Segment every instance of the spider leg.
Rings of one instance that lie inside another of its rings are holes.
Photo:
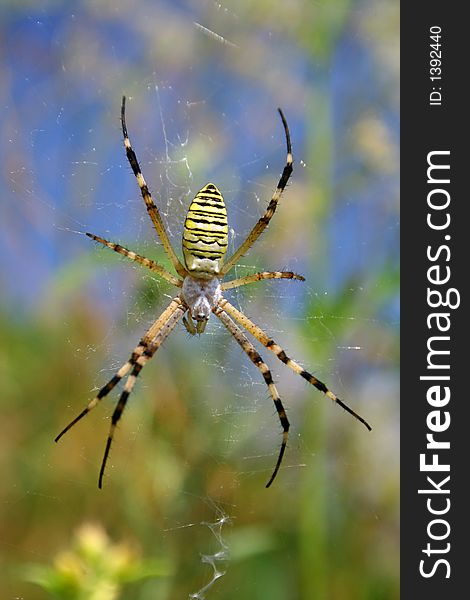
[[[112,390],[131,369],[148,348],[152,341],[159,333],[162,328],[171,316],[181,305],[179,298],[175,298],[148,330],[132,353],[129,359],[104,386],[100,389],[98,393],[88,404],[77,417],[70,422],[59,434],[55,439],[55,443],[78,422],[87,414],[105,397],[109,394]]]
[[[100,470],[98,486],[102,489],[103,478],[108,458],[116,427],[121,417],[129,397],[133,389],[139,374],[146,363],[150,360],[172,331],[178,321],[184,313],[186,309],[180,304],[175,306],[172,313],[167,319],[156,336],[139,357],[135,361],[132,371],[128,377],[118,402],[112,414],[111,423],[104,454]]]
[[[365,426],[370,432],[371,428],[368,422],[355,412],[335,395],[325,384],[307,371],[295,361],[287,356],[283,349],[259,327],[254,323],[245,315],[239,311],[225,299],[221,299],[219,305],[258,340],[262,344],[276,355],[279,360],[280,360],[295,372],[302,377],[353,416]]]
[[[262,272],[256,273],[239,278],[227,281],[222,283],[221,286],[222,291],[229,289],[235,288],[256,282],[261,280],[272,279],[294,279],[302,281],[306,281],[304,277],[293,272],[287,271],[280,272],[276,271],[274,272]]]
[[[121,109],[121,122],[125,148],[127,157],[140,188],[143,199],[146,205],[147,211],[151,219],[167,255],[171,261],[178,274],[183,277],[187,274],[185,269],[179,260],[172,247],[159,211],[154,202],[142,173],[135,153],[131,145],[128,135],[125,117],[125,107],[126,97],[123,95]]]
[[[214,312],[238,343],[253,363],[260,371],[262,374],[277,411],[283,430],[283,436],[281,446],[276,464],[273,472],[266,486],[269,487],[274,480],[279,470],[285,451],[288,439],[289,423],[285,410],[276,387],[273,381],[271,373],[268,367],[252,344],[241,330],[224,310],[219,306],[214,309]]]
[[[150,270],[156,273],[177,287],[182,287],[182,281],[167,271],[163,266],[152,260],[137,254],[134,252],[129,250],[118,244],[105,240],[105,239],[90,233],[86,233],[86,235],[95,241],[100,243],[114,251],[146,267]]]
[[[278,184],[264,215],[259,220],[241,245],[229,259],[225,263],[222,270],[222,275],[226,274],[250,248],[268,225],[275,212],[278,203],[292,173],[293,169],[293,160],[292,149],[289,130],[285,117],[280,107],[278,111],[281,117],[286,139],[287,151],[287,155],[286,164],[279,180]]]

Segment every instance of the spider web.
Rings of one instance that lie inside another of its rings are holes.
[[[233,121],[225,115],[214,115],[217,126],[231,143],[222,161],[211,165],[212,134],[201,130],[197,112],[204,100],[181,97],[182,91],[162,82],[155,73],[146,90],[148,104],[154,109],[152,123],[147,110],[143,122],[135,109],[136,99],[130,94],[127,104],[127,122],[130,137],[145,177],[165,222],[171,242],[179,255],[184,217],[192,198],[207,181],[214,181],[223,191],[229,215],[229,255],[233,253],[267,206],[285,162],[285,142],[276,111],[272,110],[272,124],[267,141],[252,141],[253,149],[239,159],[239,147],[249,135],[242,121]],[[133,433],[125,423],[136,408],[139,390],[149,390],[149,371],[161,369],[158,363],[164,359],[167,378],[171,376],[184,346],[191,348],[184,356],[188,361],[188,370],[210,372],[213,376],[197,379],[198,395],[203,400],[189,406],[191,413],[203,411],[212,416],[214,430],[220,429],[219,442],[212,458],[217,462],[236,458],[238,481],[262,474],[267,481],[274,466],[280,442],[278,418],[262,376],[216,318],[212,316],[204,334],[191,339],[180,324],[142,374],[118,432],[115,446],[120,450],[141,435],[140,427]],[[114,256],[101,256],[109,251],[97,248],[99,278],[111,300],[112,312],[111,328],[103,342],[110,363],[95,376],[97,389],[120,367],[132,348],[127,332],[122,338],[119,330],[125,313],[125,330],[134,331],[135,340],[169,301],[174,290],[157,278]],[[277,339],[281,338],[294,357],[302,354],[295,336],[290,336],[287,323],[298,319],[304,304],[317,294],[308,283],[303,291],[295,282],[267,282],[226,292],[226,296]],[[96,210],[106,212],[110,220],[104,232],[97,230],[98,234],[134,249],[136,239],[140,253],[153,258],[159,251],[160,244],[145,211],[135,180],[124,158],[119,156],[120,163],[102,170],[103,176],[112,175],[122,167],[127,177],[124,194],[112,201],[96,199]],[[272,226],[230,274],[230,278],[265,269],[300,270],[305,257],[288,256],[276,243],[276,229],[281,229],[284,238],[289,238],[288,221],[277,223],[275,215]],[[219,544],[214,553],[200,552],[200,561],[212,567],[211,576],[198,591],[192,592],[188,597],[202,600],[226,571],[220,566],[229,564],[229,549],[221,534],[231,514],[222,513],[216,499],[208,500],[207,507],[214,507],[214,520],[182,525],[178,529],[193,526],[206,527]],[[295,398],[305,391],[305,382],[290,372],[264,349],[260,348],[261,354],[270,365],[293,424],[301,412],[301,405],[296,406]],[[283,469],[296,471],[307,466],[298,453],[303,444],[294,429]],[[193,146],[201,143],[208,147],[202,151],[206,158],[202,164]],[[230,393],[220,400],[218,393],[220,382],[230,386]],[[286,209],[286,202],[294,201],[288,189],[279,207],[280,212]],[[299,155],[295,178],[307,167]],[[118,465],[111,456],[111,477],[114,468],[127,469],[125,464]],[[263,249],[264,262],[257,255],[258,246]],[[138,413],[146,420],[146,409],[140,408]],[[271,254],[282,257],[282,263],[270,258]],[[332,331],[323,330],[323,335],[332,336]],[[253,449],[243,455],[243,446]],[[158,259],[166,260],[160,251]]]
[[[146,88],[147,102],[154,110],[144,110],[145,119],[134,108],[137,101],[133,94],[128,97],[127,114],[129,134],[143,171],[166,225],[171,242],[179,255],[184,217],[192,197],[208,181],[214,181],[223,191],[229,214],[229,256],[237,248],[251,227],[262,214],[271,196],[285,161],[285,144],[275,110],[272,111],[272,127],[267,140],[252,142],[256,146],[241,157],[233,155],[249,134],[249,127],[224,115],[215,115],[217,126],[233,143],[224,156],[221,175],[217,171],[221,163],[211,164],[211,134],[200,130],[197,107],[205,104],[205,100],[181,97],[182,92],[153,75]],[[213,379],[199,379],[201,402],[191,409],[212,415],[215,429],[223,422],[217,451],[212,458],[218,462],[224,460],[224,445],[228,461],[239,451],[237,480],[241,481],[262,474],[267,480],[274,466],[280,442],[278,419],[262,377],[219,322],[213,316],[204,335],[191,340],[180,325],[142,374],[124,415],[114,445],[119,451],[119,458],[111,457],[107,476],[112,477],[115,469],[128,469],[127,464],[119,464],[123,447],[133,444],[142,427],[130,432],[127,423],[134,410],[140,391],[150,388],[149,373],[168,351],[170,358],[164,360],[169,378],[182,345],[190,345],[188,370],[198,370],[202,364],[230,386],[230,395],[220,403]],[[106,299],[111,315],[109,329],[100,346],[91,346],[76,352],[90,356],[98,350],[109,356],[107,363],[96,375],[95,390],[111,377],[126,359],[141,334],[169,301],[174,291],[157,278],[99,248],[93,254],[97,259],[95,293]],[[309,334],[300,332],[305,302],[320,307],[313,315],[319,339],[332,340],[337,349],[355,353],[363,350],[359,344],[339,347],[333,332],[322,320],[320,293],[311,285],[282,282],[261,282],[254,286],[227,292],[227,297],[285,347],[292,357],[300,359]],[[98,168],[103,188],[122,170],[127,180],[122,194],[111,199],[93,194],[93,210],[106,215],[103,226],[77,223],[78,227],[62,227],[65,232],[82,234],[89,230],[153,258],[165,259],[159,250],[160,244],[145,211],[135,180],[123,156],[119,131],[116,127],[117,162],[104,166],[101,159],[76,161],[77,171]],[[305,395],[305,383],[292,373],[265,349],[259,350],[270,367],[292,424],[290,442],[279,477],[309,467],[309,447],[296,431],[304,407],[295,400]],[[279,222],[276,214],[271,227],[232,271],[230,277],[266,269],[303,271],[302,266],[312,257],[291,255],[288,246],[284,252],[276,241],[280,231],[284,240],[290,240],[288,219]],[[211,567],[212,573],[199,590],[189,593],[189,598],[203,600],[215,584],[223,577],[230,562],[228,545],[221,533],[230,518],[213,500],[214,520],[180,526],[206,528],[219,545],[213,553],[200,550],[200,562]],[[334,377],[341,384],[340,374],[334,364],[319,363],[310,368],[328,383]],[[294,181],[309,168],[298,153]],[[287,203],[296,201],[288,188],[279,206],[279,213],[287,210]],[[193,146],[199,143],[207,145],[204,162],[194,153]],[[313,402],[325,401],[312,389]],[[297,334],[290,334],[289,323],[296,323]],[[105,418],[110,409],[109,404],[98,418]],[[304,241],[307,231],[297,232]],[[142,419],[146,419],[145,410],[139,409]],[[242,447],[252,448],[245,455]],[[134,341],[127,332],[133,332]]]
[[[241,159],[230,157],[247,135],[242,122],[230,120],[226,115],[214,115],[219,127],[233,143],[225,155],[221,180],[217,164],[211,166],[211,135],[201,130],[197,116],[197,107],[206,101],[180,97],[182,91],[159,81],[155,73],[154,81],[146,87],[156,117],[152,124],[139,122],[134,109],[134,97],[129,97],[127,112],[129,134],[143,171],[164,219],[171,242],[179,255],[184,218],[191,199],[207,181],[214,181],[223,191],[229,214],[229,255],[233,253],[267,206],[285,161],[285,142],[274,110],[271,131],[267,140]],[[181,324],[154,359],[157,364],[164,353],[177,346],[168,360],[169,378],[184,344],[190,346],[188,370],[197,371],[203,366],[213,373],[212,377],[198,379],[199,394],[203,400],[190,407],[191,411],[206,411],[214,420],[215,430],[223,422],[217,451],[212,458],[218,462],[224,460],[224,445],[228,461],[239,451],[243,452],[237,462],[239,481],[263,474],[267,480],[274,466],[280,442],[278,418],[262,377],[216,318],[212,317],[204,335],[190,339]],[[226,296],[284,345],[294,358],[302,355],[302,340],[307,343],[308,333],[290,333],[289,322],[302,322],[305,302],[321,306],[317,292],[308,282],[303,289],[294,282],[259,282],[262,291],[253,286],[228,292]],[[140,329],[158,314],[171,296],[167,286],[156,278],[137,271],[130,281],[114,283],[115,268],[107,263],[103,266],[116,310],[116,322],[120,321],[119,312],[123,308],[127,313],[126,326],[131,329]],[[301,418],[302,407],[295,400],[305,394],[305,383],[261,347],[260,352],[270,366],[293,425],[289,447],[281,472],[282,478],[289,469],[295,472],[309,466],[302,451],[310,451],[294,428]],[[284,239],[289,239],[288,219],[278,223],[275,215],[272,226],[232,271],[230,277],[266,269],[299,270],[309,256],[290,256],[277,246],[276,229],[280,228]],[[221,533],[231,515],[221,512],[214,498],[207,506],[214,506],[214,520],[188,524],[177,527],[207,527],[219,544],[214,554],[201,551],[200,561],[212,567],[212,575],[199,590],[190,594],[189,598],[202,600],[224,573],[229,560],[229,548]],[[143,244],[143,255],[153,257],[159,243],[144,210],[132,175],[124,162],[131,187],[126,198],[113,203],[112,211],[121,210],[133,236]],[[311,317],[316,321],[320,339],[329,337],[339,349],[332,330],[324,323],[321,311]],[[119,368],[123,358],[117,358],[96,378],[98,387]],[[202,168],[192,149],[200,137],[209,150]],[[230,394],[220,402],[213,377],[230,386]],[[142,278],[150,282],[154,292],[149,300],[147,286],[135,295],[131,290]],[[314,373],[321,368],[328,382],[332,374],[339,375],[334,364],[315,365]],[[294,178],[299,178],[308,167],[299,155]],[[280,204],[279,212],[286,210],[286,203],[295,201],[289,188]],[[121,447],[133,441],[121,428],[117,444]],[[138,385],[144,389],[149,387],[146,371],[157,367],[151,364],[144,371]],[[104,341],[111,356],[117,351],[114,331],[111,342]],[[361,352],[361,346],[341,347],[346,352]],[[313,389],[314,401],[322,402],[323,398]],[[244,455],[243,446],[254,448]],[[113,232],[112,240],[121,241],[117,234]],[[260,246],[264,260],[256,255]],[[260,179],[256,175],[260,170],[265,172]],[[283,260],[270,259],[271,255]],[[130,266],[122,263],[123,270]]]

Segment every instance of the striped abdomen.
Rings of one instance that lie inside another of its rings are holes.
[[[223,196],[214,184],[208,183],[196,195],[189,208],[185,221],[183,237],[183,253],[186,267],[191,274],[196,277],[206,278],[220,274],[223,258],[227,250],[228,236],[227,214]]]

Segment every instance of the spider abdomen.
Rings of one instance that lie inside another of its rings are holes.
[[[190,206],[185,220],[182,245],[185,264],[187,269],[194,277],[209,278],[220,274],[223,258],[227,250],[228,240],[228,231],[227,214],[223,196],[214,184],[208,183],[196,195]]]

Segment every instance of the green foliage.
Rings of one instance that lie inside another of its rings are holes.
[[[87,524],[81,526],[75,533],[71,548],[58,553],[53,560],[53,566],[32,565],[25,570],[25,579],[40,586],[54,598],[61,600],[117,600],[120,596],[123,585],[130,582],[136,582],[148,578],[156,578],[170,575],[168,560],[160,559],[142,561],[128,544],[112,544],[101,526],[94,524]]]

